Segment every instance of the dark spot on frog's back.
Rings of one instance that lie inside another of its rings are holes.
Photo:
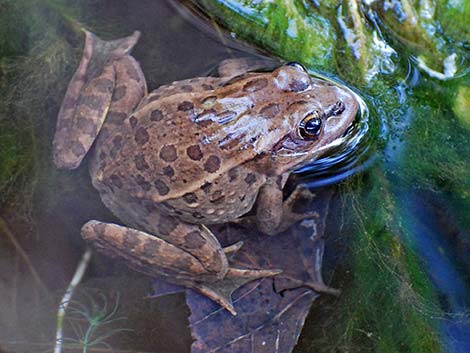
[[[221,162],[219,157],[215,156],[216,155],[211,155],[204,164],[204,170],[205,170],[210,173],[215,173],[220,167]]]
[[[134,136],[136,144],[142,145],[148,142],[150,136],[149,135],[147,131],[144,127],[139,127],[141,128],[138,128]]]
[[[264,88],[268,85],[268,82],[266,78],[258,78],[251,81],[250,81],[244,85],[243,90],[245,92],[255,92]]]
[[[278,104],[274,103],[273,103],[263,107],[260,111],[260,115],[261,115],[266,118],[273,118],[280,112],[280,108]]]
[[[229,170],[228,174],[229,178],[230,183],[231,182],[237,179],[238,175],[238,169],[236,168],[232,168],[234,169]]]
[[[244,178],[246,179],[244,179],[247,184],[251,186],[252,184],[256,182],[256,175],[251,173],[250,173]]]
[[[163,168],[163,174],[168,177],[170,178],[175,175],[175,171],[171,166],[167,166]]]
[[[127,90],[126,86],[122,85],[123,86],[116,87],[116,88],[113,94],[112,99],[113,102],[119,101],[121,99],[125,96]]]
[[[177,158],[177,153],[176,149],[174,145],[164,145],[161,149],[159,155],[159,157],[163,160],[167,162],[172,162],[176,160]]]
[[[162,196],[167,195],[169,192],[170,191],[167,185],[162,180],[156,179],[158,180],[154,181],[154,185],[157,190],[158,193]]]
[[[137,118],[135,116],[131,116],[129,119],[130,126],[134,129],[137,124]]]
[[[139,154],[134,157],[134,161],[136,168],[137,169],[141,171],[149,169],[149,166],[145,159],[144,155],[143,154]]]
[[[141,175],[137,175],[136,178],[136,183],[145,191],[149,191],[151,188],[151,184]]]
[[[201,236],[200,232],[196,231],[192,231],[185,236],[185,244],[186,248],[195,249],[196,249],[200,248],[206,244],[206,243],[205,239]]]
[[[199,145],[191,145],[193,146],[189,146],[186,151],[188,156],[193,160],[194,160],[198,161],[202,159],[203,155]]]
[[[213,90],[214,88],[213,86],[209,84],[204,83],[201,85],[204,90]]]
[[[184,198],[185,202],[189,203],[193,203],[197,202],[198,198],[197,197],[194,193],[188,193],[184,195],[183,196],[183,200]]]
[[[188,111],[193,109],[194,107],[193,103],[192,103],[188,101],[184,101],[179,104],[178,105],[177,109],[180,111]]]
[[[153,121],[159,121],[163,119],[163,114],[161,110],[157,109],[155,110],[153,110],[150,115],[150,120]]]
[[[205,194],[208,194],[210,192],[212,185],[212,183],[206,182],[199,188],[204,191]]]

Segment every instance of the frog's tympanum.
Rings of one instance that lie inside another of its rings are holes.
[[[246,61],[233,59],[224,61],[219,69],[220,77],[203,77],[184,80],[165,85],[148,94],[145,79],[138,63],[129,53],[138,40],[139,32],[123,39],[105,42],[87,31],[83,57],[70,83],[60,110],[53,146],[55,163],[58,168],[76,169],[91,148],[90,173],[94,187],[99,191],[102,201],[126,226],[91,220],[82,227],[82,236],[105,254],[123,258],[131,267],[148,274],[161,276],[171,282],[196,289],[235,314],[231,300],[231,293],[246,282],[258,278],[277,275],[280,271],[273,269],[248,269],[231,267],[227,254],[240,249],[240,243],[223,248],[207,225],[234,221],[249,212],[257,200],[255,216],[260,231],[269,235],[280,232],[296,221],[314,216],[313,212],[306,214],[294,213],[291,209],[295,199],[310,192],[299,187],[284,201],[282,191],[290,171],[316,159],[327,147],[338,142],[355,118],[358,105],[352,93],[329,82],[312,78],[299,63],[285,64],[270,72],[247,71]]]

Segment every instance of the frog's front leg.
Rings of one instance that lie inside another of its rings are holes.
[[[90,221],[82,227],[82,235],[84,239],[91,243],[100,251],[109,256],[119,257],[135,270],[154,276],[161,276],[170,282],[195,289],[221,305],[235,316],[236,313],[232,305],[231,295],[233,291],[246,283],[255,279],[280,274],[280,270],[260,270],[233,268],[229,266],[225,253],[236,251],[242,245],[238,243],[223,249],[208,227],[189,224],[181,222],[175,225],[171,233],[166,236],[167,240],[141,231],[123,226],[95,221]],[[172,222],[163,216],[159,223],[165,221]]]
[[[284,182],[281,176],[276,178],[269,178],[260,190],[257,199],[257,206],[256,219],[259,229],[264,233],[271,235],[282,232],[298,221],[305,219],[318,217],[318,213],[313,211],[298,213],[293,211],[295,203],[301,198],[310,201],[315,195],[302,185],[298,185],[289,197],[283,201],[283,194],[282,190]]]
[[[86,32],[84,51],[78,68],[69,84],[59,112],[56,130],[53,143],[54,162],[57,167],[71,169],[78,167],[95,140],[109,112],[113,110],[113,104],[124,96],[123,81],[129,88],[126,96],[130,97],[130,91],[138,92],[135,101],[130,103],[127,111],[132,110],[141,99],[146,89],[145,82],[138,63],[128,53],[136,43],[140,34],[136,32],[128,37],[112,41],[103,41],[90,32]]]

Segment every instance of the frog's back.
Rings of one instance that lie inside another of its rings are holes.
[[[226,110],[217,112],[216,97],[200,92],[175,94],[147,104],[128,118],[129,132],[125,130],[126,138],[117,138],[114,153],[115,157],[100,169],[99,175],[103,183],[119,187],[122,191],[135,197],[160,202],[177,198],[201,188],[204,184],[211,183],[235,167],[254,157],[255,152],[246,150],[241,153],[241,139],[229,132],[224,131],[224,124],[240,112]],[[252,104],[246,98],[236,98],[236,109],[248,110]]]

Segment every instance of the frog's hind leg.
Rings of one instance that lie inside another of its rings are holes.
[[[103,41],[91,33],[86,31],[84,50],[82,58],[78,68],[72,78],[67,90],[59,112],[56,130],[53,145],[54,162],[57,167],[71,169],[78,167],[93,143],[100,130],[109,109],[116,84],[116,72],[114,63],[127,55],[139,38],[139,31],[125,38],[112,41]]]
[[[230,252],[237,251],[242,244],[238,243],[225,249],[223,249],[214,235],[207,227],[182,223],[172,225],[174,228],[171,236],[154,236],[142,231],[124,226],[96,221],[89,221],[82,228],[81,232],[84,239],[104,254],[124,260],[129,266],[138,271],[153,276],[161,276],[170,282],[192,288],[207,296],[235,315],[236,313],[232,303],[231,294],[238,288],[255,279],[272,276],[279,274],[280,270],[263,270],[234,268],[230,267],[224,250]],[[164,218],[167,222],[165,227],[160,221],[162,233],[167,233],[170,228],[169,219]]]

